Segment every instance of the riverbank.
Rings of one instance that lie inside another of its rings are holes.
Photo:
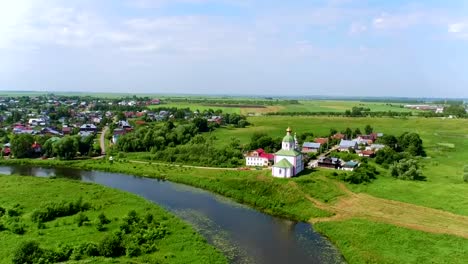
[[[37,241],[43,252],[49,252],[48,257],[53,253],[55,257],[59,257],[60,261],[78,259],[86,261],[106,262],[101,249],[104,244],[105,238],[122,229],[123,224],[132,210],[136,211],[136,217],[144,219],[146,228],[134,232],[158,230],[160,238],[150,242],[155,248],[145,248],[142,244],[136,249],[128,242],[131,238],[132,232],[127,232],[125,241],[118,253],[110,253],[117,263],[227,263],[226,258],[212,246],[191,227],[160,207],[135,195],[94,184],[61,179],[49,179],[29,177],[9,176],[0,176],[0,206],[7,210],[0,219],[1,226],[0,257],[2,263],[11,263],[17,248],[29,241]],[[52,210],[47,204],[54,204],[57,209],[61,203],[66,204],[81,204],[79,210],[67,210],[59,212],[55,218]],[[39,217],[37,211],[46,210],[49,214]],[[96,246],[97,251],[93,252],[89,251]]]
[[[310,172],[300,177],[288,180],[274,179],[264,171],[218,171],[186,168],[167,165],[122,163],[118,162],[111,164],[103,160],[97,161],[74,161],[70,162],[45,160],[11,160],[1,162],[5,164],[25,164],[37,166],[56,166],[115,172],[164,179],[191,185],[218,193],[271,214],[278,215],[291,219],[315,222],[316,218],[324,220],[314,223],[314,228],[327,237],[337,246],[349,263],[400,263],[423,262],[443,263],[449,261],[455,264],[467,258],[468,239],[461,236],[438,234],[435,229],[427,230],[409,227],[404,229],[402,223],[394,220],[405,220],[405,211],[411,214],[419,209],[410,204],[396,204],[383,200],[368,200],[360,196],[351,196],[332,180],[326,177],[327,171]],[[419,215],[423,225],[429,222],[437,227],[452,226],[454,218],[440,210],[436,218],[430,218],[433,211]],[[392,205],[388,208],[378,207],[380,203]],[[467,228],[455,226],[463,232]],[[371,204],[358,204],[363,202],[370,202]],[[381,216],[386,216],[383,222]],[[360,209],[357,213],[352,211]]]

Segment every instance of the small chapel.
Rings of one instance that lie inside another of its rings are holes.
[[[282,149],[275,153],[274,161],[274,165],[272,167],[272,174],[274,177],[285,178],[290,178],[296,175],[301,172],[304,168],[303,159],[302,153],[298,149],[299,147],[296,136],[292,136],[292,130],[288,127],[286,131],[286,135],[282,141]]]

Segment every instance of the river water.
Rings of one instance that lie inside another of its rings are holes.
[[[212,244],[222,251],[232,263],[298,264],[305,263],[344,263],[341,255],[329,241],[313,230],[310,224],[292,221],[271,216],[234,202],[221,196],[196,188],[180,184],[148,178],[125,175],[123,174],[65,168],[46,168],[26,166],[0,166],[0,174],[46,177],[64,177],[88,182],[92,182],[136,194],[156,203],[188,222]]]

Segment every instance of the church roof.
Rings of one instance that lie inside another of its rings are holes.
[[[295,141],[294,137],[292,135],[288,134],[283,138],[282,142],[287,142],[294,143]]]
[[[302,154],[298,151],[293,149],[291,150],[286,150],[282,149],[275,153],[276,156],[295,156],[293,157],[301,155]]]
[[[282,160],[275,164],[274,167],[283,168],[291,168],[294,166],[286,159],[282,159]]]

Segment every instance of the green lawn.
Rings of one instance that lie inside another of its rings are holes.
[[[222,110],[223,113],[235,113],[240,114],[242,108],[238,107],[230,107],[212,106],[208,106],[202,103],[187,103],[183,102],[177,103],[179,102],[175,102],[173,103],[169,103],[158,105],[150,106],[150,108],[167,107],[185,108],[189,108],[190,110],[195,111],[197,110],[202,111],[210,109],[217,110]]]
[[[210,245],[188,225],[156,205],[137,196],[98,185],[68,180],[12,176],[0,176],[0,206],[7,209],[15,208],[21,213],[17,220],[25,225],[26,231],[23,235],[15,234],[8,230],[0,231],[0,263],[11,263],[12,253],[17,246],[24,241],[34,240],[40,242],[42,248],[54,249],[62,245],[76,246],[85,242],[99,242],[107,234],[119,229],[122,219],[129,211],[134,210],[142,216],[148,213],[153,214],[155,220],[167,226],[170,234],[156,243],[157,251],[153,253],[134,258],[123,257],[116,259],[114,263],[156,263],[225,263],[226,259],[215,249]],[[92,209],[84,213],[92,222],[88,225],[78,227],[75,221],[77,215],[61,217],[45,223],[45,229],[39,229],[36,223],[31,222],[31,215],[34,210],[41,207],[48,202],[58,202],[62,201],[71,202],[76,200],[80,197],[92,204]],[[97,230],[94,221],[101,212],[112,222],[106,226],[107,230],[101,232]],[[15,219],[6,215],[0,218],[0,222],[6,226]],[[95,262],[106,262],[103,258],[93,260]]]

